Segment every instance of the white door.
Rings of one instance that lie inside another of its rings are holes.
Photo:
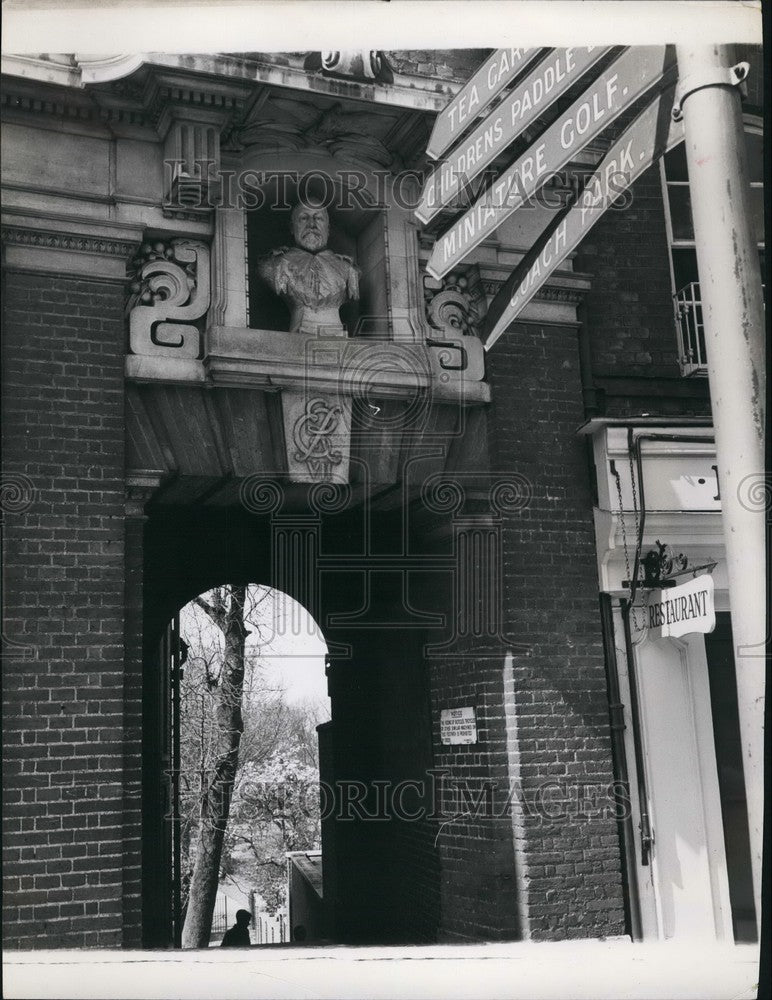
[[[718,780],[713,735],[709,686],[703,636],[697,635],[680,639],[643,639],[634,646],[649,809],[654,839],[649,866],[642,866],[638,845],[639,891],[644,938],[733,940]],[[626,733],[635,827],[640,820],[633,762],[632,724],[629,719]]]

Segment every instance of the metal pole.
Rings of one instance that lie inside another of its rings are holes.
[[[677,104],[681,102],[699,274],[722,510],[736,666],[738,700],[757,921],[759,925],[763,834],[763,739],[765,667],[765,512],[748,500],[749,483],[764,481],[765,380],[763,331],[764,325],[760,264],[751,224],[749,187],[740,96],[737,85],[745,73],[734,68],[733,49],[727,46],[683,46],[677,46],[679,85]]]

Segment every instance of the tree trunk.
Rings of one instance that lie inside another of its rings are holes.
[[[196,857],[190,885],[187,910],[182,935],[182,948],[203,948],[209,945],[213,913],[219,881],[219,873],[223,844],[238,761],[239,745],[243,729],[242,704],[246,628],[244,618],[246,586],[230,587],[230,604],[228,610],[210,614],[224,633],[225,645],[223,666],[220,676],[216,710],[217,730],[213,769],[202,797],[199,836]]]

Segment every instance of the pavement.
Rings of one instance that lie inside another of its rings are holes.
[[[175,998],[274,1000],[443,1000],[621,1000],[651,1000],[655,998],[706,1000],[754,1000],[758,977],[758,945],[733,946],[665,943],[643,944],[618,939],[572,942],[426,946],[397,948],[305,947],[257,947],[237,950],[163,951],[20,951],[3,953],[3,996],[9,1000],[25,998],[160,1000]]]

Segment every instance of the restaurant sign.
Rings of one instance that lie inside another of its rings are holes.
[[[712,576],[704,574],[685,583],[671,588],[652,591],[649,595],[648,605],[645,611],[646,617],[646,625],[652,638],[666,638],[677,637],[693,633],[709,633],[713,631],[716,623],[714,601],[714,585]]]

